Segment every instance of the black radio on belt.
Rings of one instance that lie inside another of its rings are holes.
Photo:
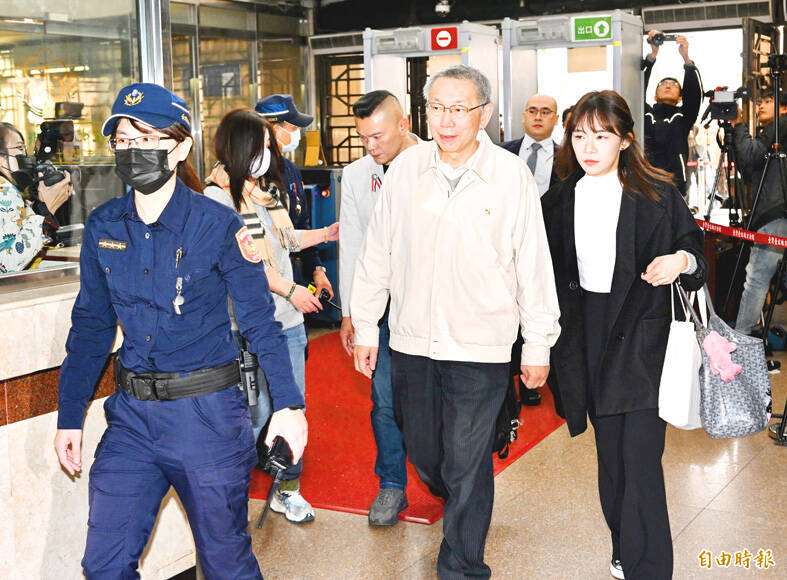
[[[241,384],[241,388],[246,395],[249,406],[256,406],[258,402],[259,386],[257,380],[258,360],[256,356],[248,350],[248,341],[241,337],[242,345],[238,360],[240,372]]]

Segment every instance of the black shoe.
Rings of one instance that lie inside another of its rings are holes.
[[[769,373],[774,374],[778,373],[782,362],[775,360],[770,359],[766,361],[767,367],[767,369]]]
[[[536,406],[540,405],[541,401],[541,396],[537,389],[530,389],[525,387],[524,384],[520,383],[520,399],[522,404],[526,406]]]

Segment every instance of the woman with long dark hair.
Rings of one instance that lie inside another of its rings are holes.
[[[338,239],[338,223],[318,230],[295,230],[288,214],[286,205],[288,197],[281,176],[282,159],[270,124],[257,113],[247,109],[238,109],[225,114],[217,129],[214,144],[218,161],[207,180],[205,195],[236,210],[243,219],[263,260],[270,290],[276,307],[275,318],[283,326],[291,362],[298,386],[305,395],[305,358],[306,336],[302,313],[315,312],[322,307],[320,301],[305,287],[294,283],[290,253],[321,243]],[[301,495],[299,482],[302,466],[301,461],[285,472],[278,491],[271,500],[271,508],[296,524],[314,520],[314,512],[310,504]],[[252,421],[256,439],[272,411],[271,401],[267,392],[261,392],[257,406],[252,407]]]
[[[565,417],[572,437],[586,431],[588,414],[594,427],[598,459],[598,483],[602,509],[612,535],[611,574],[616,577],[663,579],[672,577],[672,548],[661,460],[664,448],[665,423],[658,415],[658,390],[671,318],[670,285],[678,279],[686,290],[695,290],[704,283],[707,267],[702,254],[702,233],[668,174],[647,164],[634,134],[634,124],[628,105],[620,95],[610,90],[585,94],[572,109],[558,158],[558,173],[564,179],[541,198],[561,310],[561,335],[552,351],[552,369],[547,382],[554,393],[558,412]]]

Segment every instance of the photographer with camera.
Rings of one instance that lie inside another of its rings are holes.
[[[21,132],[10,123],[0,123],[0,273],[14,272],[24,269],[41,249],[48,238],[52,238],[59,226],[53,215],[73,193],[69,172],[63,172],[64,177],[55,183],[47,185],[47,180],[38,173],[35,162],[30,162]],[[25,197],[31,199],[27,203]]]
[[[645,72],[645,90],[647,90],[649,79],[661,45],[664,41],[673,40],[677,43],[679,53],[684,61],[684,76],[682,85],[676,78],[666,77],[660,80],[657,86],[655,96],[656,105],[645,104],[644,129],[645,152],[648,160],[653,166],[667,171],[673,175],[676,185],[685,197],[686,192],[685,163],[688,158],[688,135],[697,118],[702,100],[701,84],[698,69],[688,55],[688,42],[685,36],[667,36],[657,30],[651,30],[648,34],[648,42],[651,46],[651,53],[642,60],[642,67]]]
[[[731,123],[733,127],[733,144],[739,169],[746,178],[750,178],[756,193],[757,186],[762,180],[762,186],[757,204],[748,229],[777,236],[787,236],[787,219],[785,215],[785,195],[780,174],[778,157],[775,163],[769,164],[763,181],[767,151],[775,141],[775,105],[773,92],[763,92],[757,103],[757,116],[761,132],[753,139],[741,117]],[[770,283],[783,253],[782,249],[767,245],[753,244],[746,270],[746,278],[736,321],[736,330],[747,334],[751,333],[761,314]],[[780,106],[779,132],[782,149],[787,143],[787,106]]]

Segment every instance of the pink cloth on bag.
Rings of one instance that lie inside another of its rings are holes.
[[[737,345],[727,340],[715,331],[711,331],[705,338],[702,343],[703,348],[709,357],[713,374],[720,375],[723,381],[727,382],[731,381],[734,377],[742,371],[742,367],[732,361],[731,353],[737,349]]]

